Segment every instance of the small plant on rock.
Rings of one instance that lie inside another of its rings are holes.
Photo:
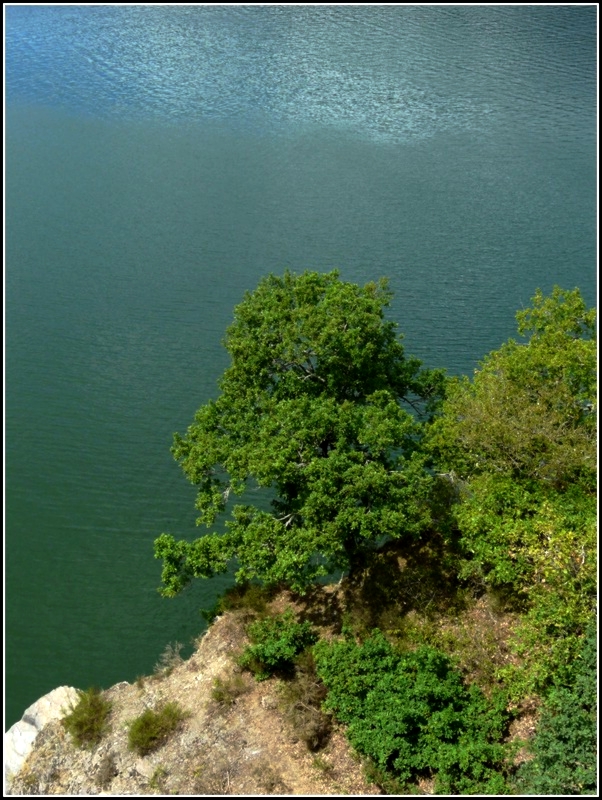
[[[218,677],[214,680],[213,687],[211,695],[214,700],[221,705],[229,707],[233,705],[236,699],[241,695],[248,691],[248,687],[241,675],[236,674],[230,677],[222,679]]]
[[[112,704],[103,698],[101,691],[97,688],[93,687],[86,691],[78,690],[79,700],[68,715],[63,718],[61,722],[63,726],[71,735],[76,745],[82,748],[90,748],[98,744],[108,728],[107,718],[111,710]]]
[[[139,755],[143,756],[161,746],[171,734],[188,715],[176,702],[169,702],[155,711],[148,709],[130,725],[128,741],[130,750],[135,750]]]
[[[172,672],[174,668],[180,665],[183,661],[180,653],[183,647],[182,643],[176,642],[172,643],[168,643],[165,648],[154,668],[155,677],[166,677]]]
[[[327,761],[319,756],[317,756],[313,759],[312,766],[315,768],[325,774],[329,774],[333,772],[334,768],[332,764]]]
[[[114,753],[110,752],[103,757],[98,767],[95,778],[95,783],[100,789],[104,789],[109,785],[112,780],[118,773],[116,759]]]
[[[163,784],[168,776],[168,772],[165,768],[161,766],[157,766],[152,775],[149,782],[149,788],[156,790],[163,790],[164,788]]]

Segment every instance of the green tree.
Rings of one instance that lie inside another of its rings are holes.
[[[526,341],[510,340],[483,360],[472,381],[465,377],[448,381],[446,402],[441,418],[433,428],[432,442],[442,466],[455,471],[464,481],[481,474],[505,475],[517,479],[530,479],[558,489],[575,482],[585,482],[595,490],[597,445],[596,409],[597,365],[595,309],[588,310],[578,289],[566,291],[556,287],[548,298],[538,291],[533,299],[533,307],[517,313],[518,332]]]
[[[266,277],[237,307],[225,341],[232,362],[220,381],[221,396],[200,408],[185,437],[176,434],[172,451],[190,481],[199,487],[197,499],[198,523],[211,527],[219,515],[228,513],[225,533],[210,533],[191,543],[164,534],[155,541],[155,557],[163,559],[163,595],[174,596],[194,577],[208,577],[226,570],[234,557],[238,563],[237,580],[259,579],[268,584],[283,582],[300,592],[317,577],[361,564],[362,552],[386,538],[415,537],[430,524],[429,495],[431,481],[421,449],[424,420],[429,418],[441,394],[443,372],[424,370],[417,359],[406,357],[396,325],[383,316],[391,297],[385,279],[362,287],[340,280],[337,271],[326,274],[311,272]],[[274,496],[270,512],[245,503],[228,507],[228,498],[254,487],[269,487]]]
[[[526,612],[517,630],[515,649],[527,659],[520,678],[514,669],[516,692],[543,691],[570,664],[579,649],[585,627],[594,612],[596,591],[596,464],[597,458],[595,309],[588,310],[578,290],[568,291],[555,287],[550,297],[537,292],[532,307],[517,314],[519,334],[526,339],[521,342],[510,340],[483,360],[472,381],[467,378],[450,380],[441,414],[429,430],[429,443],[440,471],[457,491],[452,513],[466,557],[460,575],[477,577],[489,586],[509,588],[522,600]]]

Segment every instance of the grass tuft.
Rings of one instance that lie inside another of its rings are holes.
[[[237,673],[232,676],[224,679],[218,677],[214,680],[213,687],[211,694],[213,700],[220,704],[228,707],[232,706],[238,697],[247,692],[249,688],[242,676]]]
[[[143,756],[161,746],[177,728],[182,721],[190,715],[175,702],[171,702],[160,707],[155,711],[148,709],[139,717],[131,723],[128,739],[129,749],[134,751]]]
[[[154,673],[156,677],[167,677],[178,666],[184,662],[180,654],[184,645],[176,641],[176,642],[167,644],[164,650],[154,668]]]
[[[81,748],[91,748],[98,744],[108,729],[107,718],[111,710],[112,704],[103,698],[101,692],[98,688],[93,687],[86,691],[78,690],[79,700],[72,708],[71,712],[61,720],[62,725],[71,735],[75,744]]]

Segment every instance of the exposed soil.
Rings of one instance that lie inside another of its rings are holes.
[[[103,692],[112,703],[110,730],[93,750],[79,750],[59,721],[48,725],[37,738],[32,753],[11,786],[11,794],[34,795],[168,795],[364,795],[383,793],[365,778],[362,765],[334,720],[319,728],[319,701],[305,713],[296,713],[288,682],[275,677],[260,683],[237,665],[237,658],[248,642],[244,627],[254,615],[247,607],[231,610],[216,619],[186,662],[172,653],[171,667],[133,684],[122,682]],[[441,571],[434,572],[420,590],[410,592],[403,579],[412,577],[411,566],[393,551],[380,558],[359,586],[342,585],[316,586],[304,598],[282,591],[268,603],[273,614],[292,606],[300,620],[310,620],[324,638],[340,634],[343,620],[354,614],[360,627],[391,619],[419,641],[428,639],[454,655],[467,679],[491,687],[495,669],[515,659],[507,645],[516,615],[496,609],[487,595],[454,608]],[[168,702],[176,702],[188,715],[165,743],[144,758],[128,749],[128,726],[147,709],[155,709]],[[507,738],[526,740],[533,737],[538,718],[537,702],[523,704]],[[369,594],[383,620],[362,618]],[[433,780],[423,779],[415,788],[416,793],[433,794]],[[529,758],[526,747],[516,756],[516,764]],[[392,603],[386,607],[384,588],[387,580]],[[317,718],[316,736],[310,729]],[[302,709],[310,701],[296,703]],[[424,612],[440,605],[432,614]]]
[[[328,742],[319,752],[311,752],[295,730],[282,705],[280,682],[276,677],[259,683],[250,674],[241,672],[234,660],[247,642],[244,630],[244,613],[228,612],[215,621],[190,659],[175,666],[169,674],[145,679],[134,684],[118,683],[103,694],[113,705],[110,717],[111,730],[94,750],[79,750],[59,722],[50,724],[38,735],[34,749],[11,787],[11,794],[50,795],[130,795],[145,794],[214,795],[229,794],[248,795],[291,794],[297,795],[378,794],[379,790],[363,778],[361,764],[352,754],[342,731],[335,726]],[[146,710],[174,700],[190,715],[164,745],[143,758],[128,749],[128,724]],[[236,688],[232,702],[217,702],[212,696],[216,677],[225,685],[233,684]],[[274,601],[274,611],[287,603],[284,594]]]

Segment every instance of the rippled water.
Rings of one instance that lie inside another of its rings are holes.
[[[363,282],[388,274],[395,298],[390,312],[406,335],[406,348],[430,365],[470,373],[479,358],[514,333],[514,312],[540,288],[579,285],[593,304],[596,278],[596,9],[592,7],[257,6],[18,6],[6,8],[6,329],[7,725],[20,716],[26,705],[58,684],[106,685],[150,670],[168,640],[186,641],[203,627],[198,609],[211,603],[225,580],[196,585],[188,594],[168,603],[156,594],[160,565],[152,560],[152,540],[162,531],[194,537],[193,493],[169,455],[172,432],[185,430],[198,406],[212,395],[227,358],[219,343],[236,303],[269,271],[340,268],[343,278]]]
[[[134,114],[184,120],[233,119],[237,125],[286,131],[310,124],[333,127],[378,141],[399,142],[431,136],[438,132],[463,131],[484,134],[498,123],[507,126],[514,116],[530,128],[540,128],[548,113],[556,122],[548,136],[573,135],[587,119],[591,127],[591,101],[596,83],[594,8],[346,7],[98,7],[85,9],[48,7],[8,8],[7,59],[9,97],[58,104],[90,113],[117,116]]]

